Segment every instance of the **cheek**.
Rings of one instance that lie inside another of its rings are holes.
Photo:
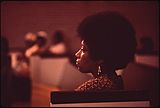
[[[80,60],[80,64],[83,65],[87,65],[90,61],[88,58],[88,56],[89,55],[85,54],[81,56]]]
[[[79,62],[79,65],[78,65],[81,72],[86,72],[90,71],[91,67],[92,69],[92,63],[93,65],[92,61],[87,57],[89,56],[82,56]]]

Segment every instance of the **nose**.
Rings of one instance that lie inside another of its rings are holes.
[[[81,50],[78,50],[75,55],[78,59],[79,58],[81,53]]]

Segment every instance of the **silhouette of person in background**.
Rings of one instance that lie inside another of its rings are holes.
[[[60,55],[65,54],[67,53],[67,51],[66,46],[64,42],[64,33],[63,35],[62,31],[58,30],[54,32],[56,33],[53,34],[52,40],[52,44],[49,49],[50,52],[54,54],[62,54]]]
[[[28,32],[25,36],[25,41],[24,39],[26,49],[32,47],[36,42],[37,37],[34,33]]]
[[[1,78],[1,106],[7,107],[10,106],[11,102],[11,96],[10,92],[11,92],[10,86],[11,74],[11,57],[9,55],[9,44],[7,38],[1,36],[1,72],[0,70],[1,76],[0,74]]]
[[[123,89],[123,81],[122,77],[117,75],[115,71],[120,69],[124,69],[131,60],[133,59],[136,48],[136,44],[135,31],[133,27],[129,21],[123,16],[120,13],[116,12],[111,12],[107,11],[109,12],[101,12],[87,17],[79,24],[78,29],[78,36],[80,36],[82,40],[80,50],[75,54],[77,58],[76,63],[77,66],[79,70],[83,73],[92,73],[92,74],[94,78],[84,83],[74,90],[77,91],[91,91],[112,90],[118,90]]]
[[[39,49],[37,52],[37,54],[45,53],[45,51],[46,51],[48,47],[47,43],[48,39],[48,34],[44,31],[40,31],[37,33],[37,37],[36,44],[38,45]]]
[[[142,54],[150,54],[154,52],[154,47],[153,42],[151,38],[147,36],[143,36],[145,37],[140,38],[140,43],[141,47],[142,48],[138,49],[137,53]]]
[[[26,57],[30,57],[30,56],[34,54],[32,53],[34,53],[38,50],[38,46],[36,44],[37,38],[36,34],[29,32],[25,35],[25,55]]]
[[[47,47],[47,33],[44,31],[40,31],[38,32],[36,33],[38,34],[28,33],[26,36],[26,40],[25,41],[27,49],[26,48],[25,56],[28,57],[35,55],[40,55],[44,53],[47,49],[48,45]]]

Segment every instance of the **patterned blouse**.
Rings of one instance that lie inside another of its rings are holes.
[[[93,91],[108,90],[118,90],[123,88],[122,85],[122,81],[121,77],[117,76],[117,78],[113,80],[113,79],[106,77],[108,76],[102,75],[104,76],[100,76],[96,78],[90,80],[86,82],[81,85],[76,89],[74,90],[77,91]]]

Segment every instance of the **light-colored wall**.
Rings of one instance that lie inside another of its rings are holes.
[[[137,34],[136,35],[138,41],[143,35],[147,35],[151,37],[153,39],[155,48],[158,50],[158,26],[159,22],[158,15],[158,2],[154,1],[153,2],[149,1],[149,2],[144,1],[138,2],[140,1],[135,1],[131,2],[127,1],[123,2],[117,1],[65,1],[47,1],[38,1],[40,2],[32,1],[3,1],[5,2],[1,2],[1,35],[5,36],[9,39],[10,47],[23,47],[24,45],[24,36],[27,32],[31,31],[32,32],[37,32],[41,30],[45,30],[49,35],[49,38],[56,29],[60,29],[64,31],[65,35],[66,35],[65,38],[68,43],[70,47],[72,52],[75,52],[80,46],[80,40],[76,35],[76,30],[77,26],[82,19],[88,15],[101,11],[109,10],[118,11],[125,15],[133,24],[136,30]]]
[[[77,88],[80,85],[86,81],[92,78],[90,75],[79,72],[79,70],[74,66],[70,63],[68,58],[41,58],[37,56],[34,56],[30,58],[30,71],[31,79],[34,84],[34,82],[36,83],[43,84],[51,86],[55,86],[61,89],[62,90],[73,90]]]

